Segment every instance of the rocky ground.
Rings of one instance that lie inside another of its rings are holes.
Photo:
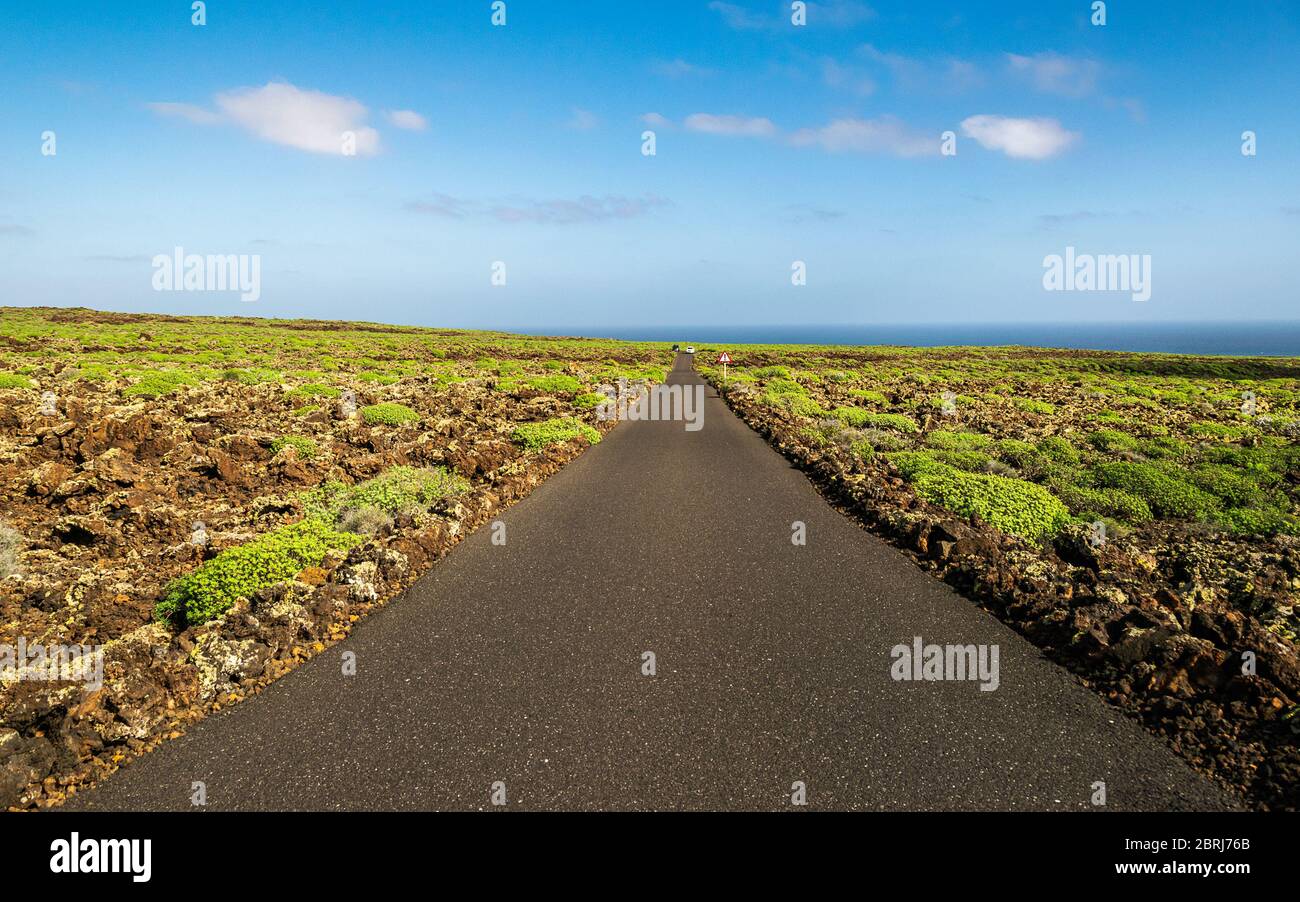
[[[1164,377],[1126,373],[1121,355],[1063,356],[1047,375],[1010,377],[1029,368],[1009,354],[989,362],[995,351],[889,353],[874,361],[869,349],[730,349],[739,366],[732,368],[724,393],[732,409],[807,473],[829,499],[1037,644],[1117,707],[1140,719],[1196,768],[1229,785],[1260,809],[1300,808],[1300,659],[1296,656],[1296,604],[1300,597],[1300,539],[1285,527],[1251,534],[1230,530],[1227,499],[1202,518],[1151,515],[1126,521],[1083,510],[1095,498],[1071,495],[1069,480],[1036,471],[1022,443],[1060,437],[1083,449],[1070,477],[1081,486],[1116,460],[1148,462],[1159,457],[1153,444],[1115,449],[1114,430],[1168,449],[1181,440],[1178,457],[1158,471],[1197,479],[1205,460],[1231,459],[1232,447],[1278,451],[1292,469],[1257,477],[1277,494],[1251,497],[1253,504],[1293,504],[1300,470],[1293,455],[1297,362],[1268,363],[1252,378],[1192,377],[1201,386],[1187,394],[1185,377],[1157,392],[1160,404],[1126,408],[1115,386],[1162,385]],[[965,472],[1051,488],[1072,501],[1070,516],[1042,535],[1026,538],[994,527],[983,517],[924,498],[917,453]],[[1261,406],[1248,426],[1240,428],[1242,394]],[[1233,484],[1234,472],[1210,470],[1220,486]],[[956,447],[984,449],[978,456],[940,451]],[[721,371],[705,364],[705,375],[722,387]],[[1093,382],[1099,361],[1115,375]],[[1229,426],[1196,429],[1196,421]]]
[[[0,807],[48,807],[216,709],[248,696],[340,639],[370,610],[403,591],[465,534],[528,492],[612,426],[595,416],[590,390],[621,375],[652,379],[670,357],[660,348],[581,341],[524,340],[491,335],[314,324],[227,322],[61,311],[3,311],[0,345],[0,489],[4,572],[0,572],[0,644],[102,645],[105,663],[103,687],[24,680],[0,684]],[[358,485],[399,467],[442,468],[469,486],[423,511],[378,515],[357,544],[239,601],[213,621],[190,625],[158,620],[154,608],[171,582],[230,549],[304,517],[312,488],[328,484]],[[196,362],[194,348],[207,346],[214,352]]]
[[[25,680],[0,682],[0,806],[49,807],[216,709],[237,702],[347,635],[359,618],[409,585],[464,535],[525,494],[611,427],[595,415],[596,388],[624,377],[657,381],[672,358],[664,346],[334,323],[181,318],[57,310],[0,310],[0,647],[20,642],[103,647],[103,687]],[[1233,787],[1260,808],[1300,808],[1300,672],[1296,650],[1299,599],[1300,363],[997,349],[936,350],[755,348],[739,349],[724,393],[733,409],[813,478],[828,498],[1028,637],[1112,702],[1162,736],[1194,766]],[[355,542],[241,598],[212,620],[160,619],[156,607],[177,579],[309,515],[322,487],[367,485],[399,469],[446,472],[459,488],[419,509],[351,512]],[[718,383],[708,348],[700,348],[700,371]]]

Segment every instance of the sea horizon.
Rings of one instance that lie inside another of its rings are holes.
[[[566,335],[634,341],[668,341],[684,343],[705,343],[927,347],[1019,346],[1031,348],[1235,356],[1300,357],[1300,320],[1292,321],[1194,321],[1159,323],[1068,323],[838,324],[647,326],[560,329],[540,327],[519,327],[500,330],[527,335]]]

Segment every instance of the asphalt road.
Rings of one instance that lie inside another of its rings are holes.
[[[687,431],[682,422],[627,422],[504,515],[507,544],[493,545],[487,528],[471,536],[408,593],[359,624],[352,636],[251,699],[203,722],[64,806],[76,809],[187,810],[194,780],[207,784],[208,810],[487,809],[498,780],[511,809],[789,809],[797,780],[805,786],[809,809],[1092,809],[1095,782],[1105,782],[1107,809],[1224,809],[1237,803],[1193,771],[1152,735],[1105,704],[1020,637],[824,503],[805,479],[709,393],[701,431]],[[891,649],[919,635],[926,643],[999,646],[999,688],[981,692],[978,681],[895,681]],[[671,380],[685,386],[699,382],[683,356]],[[342,675],[341,652],[356,652],[357,675]],[[806,545],[792,543],[795,520],[806,524]],[[655,653],[656,675],[642,674],[646,651]]]

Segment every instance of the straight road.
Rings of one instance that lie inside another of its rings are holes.
[[[512,809],[785,809],[801,782],[810,809],[1092,809],[1093,783],[1105,782],[1108,809],[1226,809],[1237,803],[1003,625],[827,505],[806,480],[708,391],[701,431],[687,431],[681,422],[627,422],[507,513],[506,545],[492,545],[487,528],[472,535],[409,592],[360,624],[352,636],[248,701],[213,716],[65,806],[85,810],[187,810],[193,781],[206,783],[209,810],[486,809],[499,782]],[[970,681],[895,681],[890,649],[917,636],[926,643],[999,646],[999,686],[991,692]],[[669,381],[687,387],[700,383],[683,354]],[[342,676],[342,651],[356,652],[358,673]],[[806,525],[806,545],[792,543],[795,520]],[[654,652],[656,675],[643,675],[644,652]]]

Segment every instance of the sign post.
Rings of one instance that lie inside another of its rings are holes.
[[[732,361],[728,353],[724,351],[719,356],[717,362],[722,364],[724,373],[724,393],[727,387],[727,365],[732,362]]]

